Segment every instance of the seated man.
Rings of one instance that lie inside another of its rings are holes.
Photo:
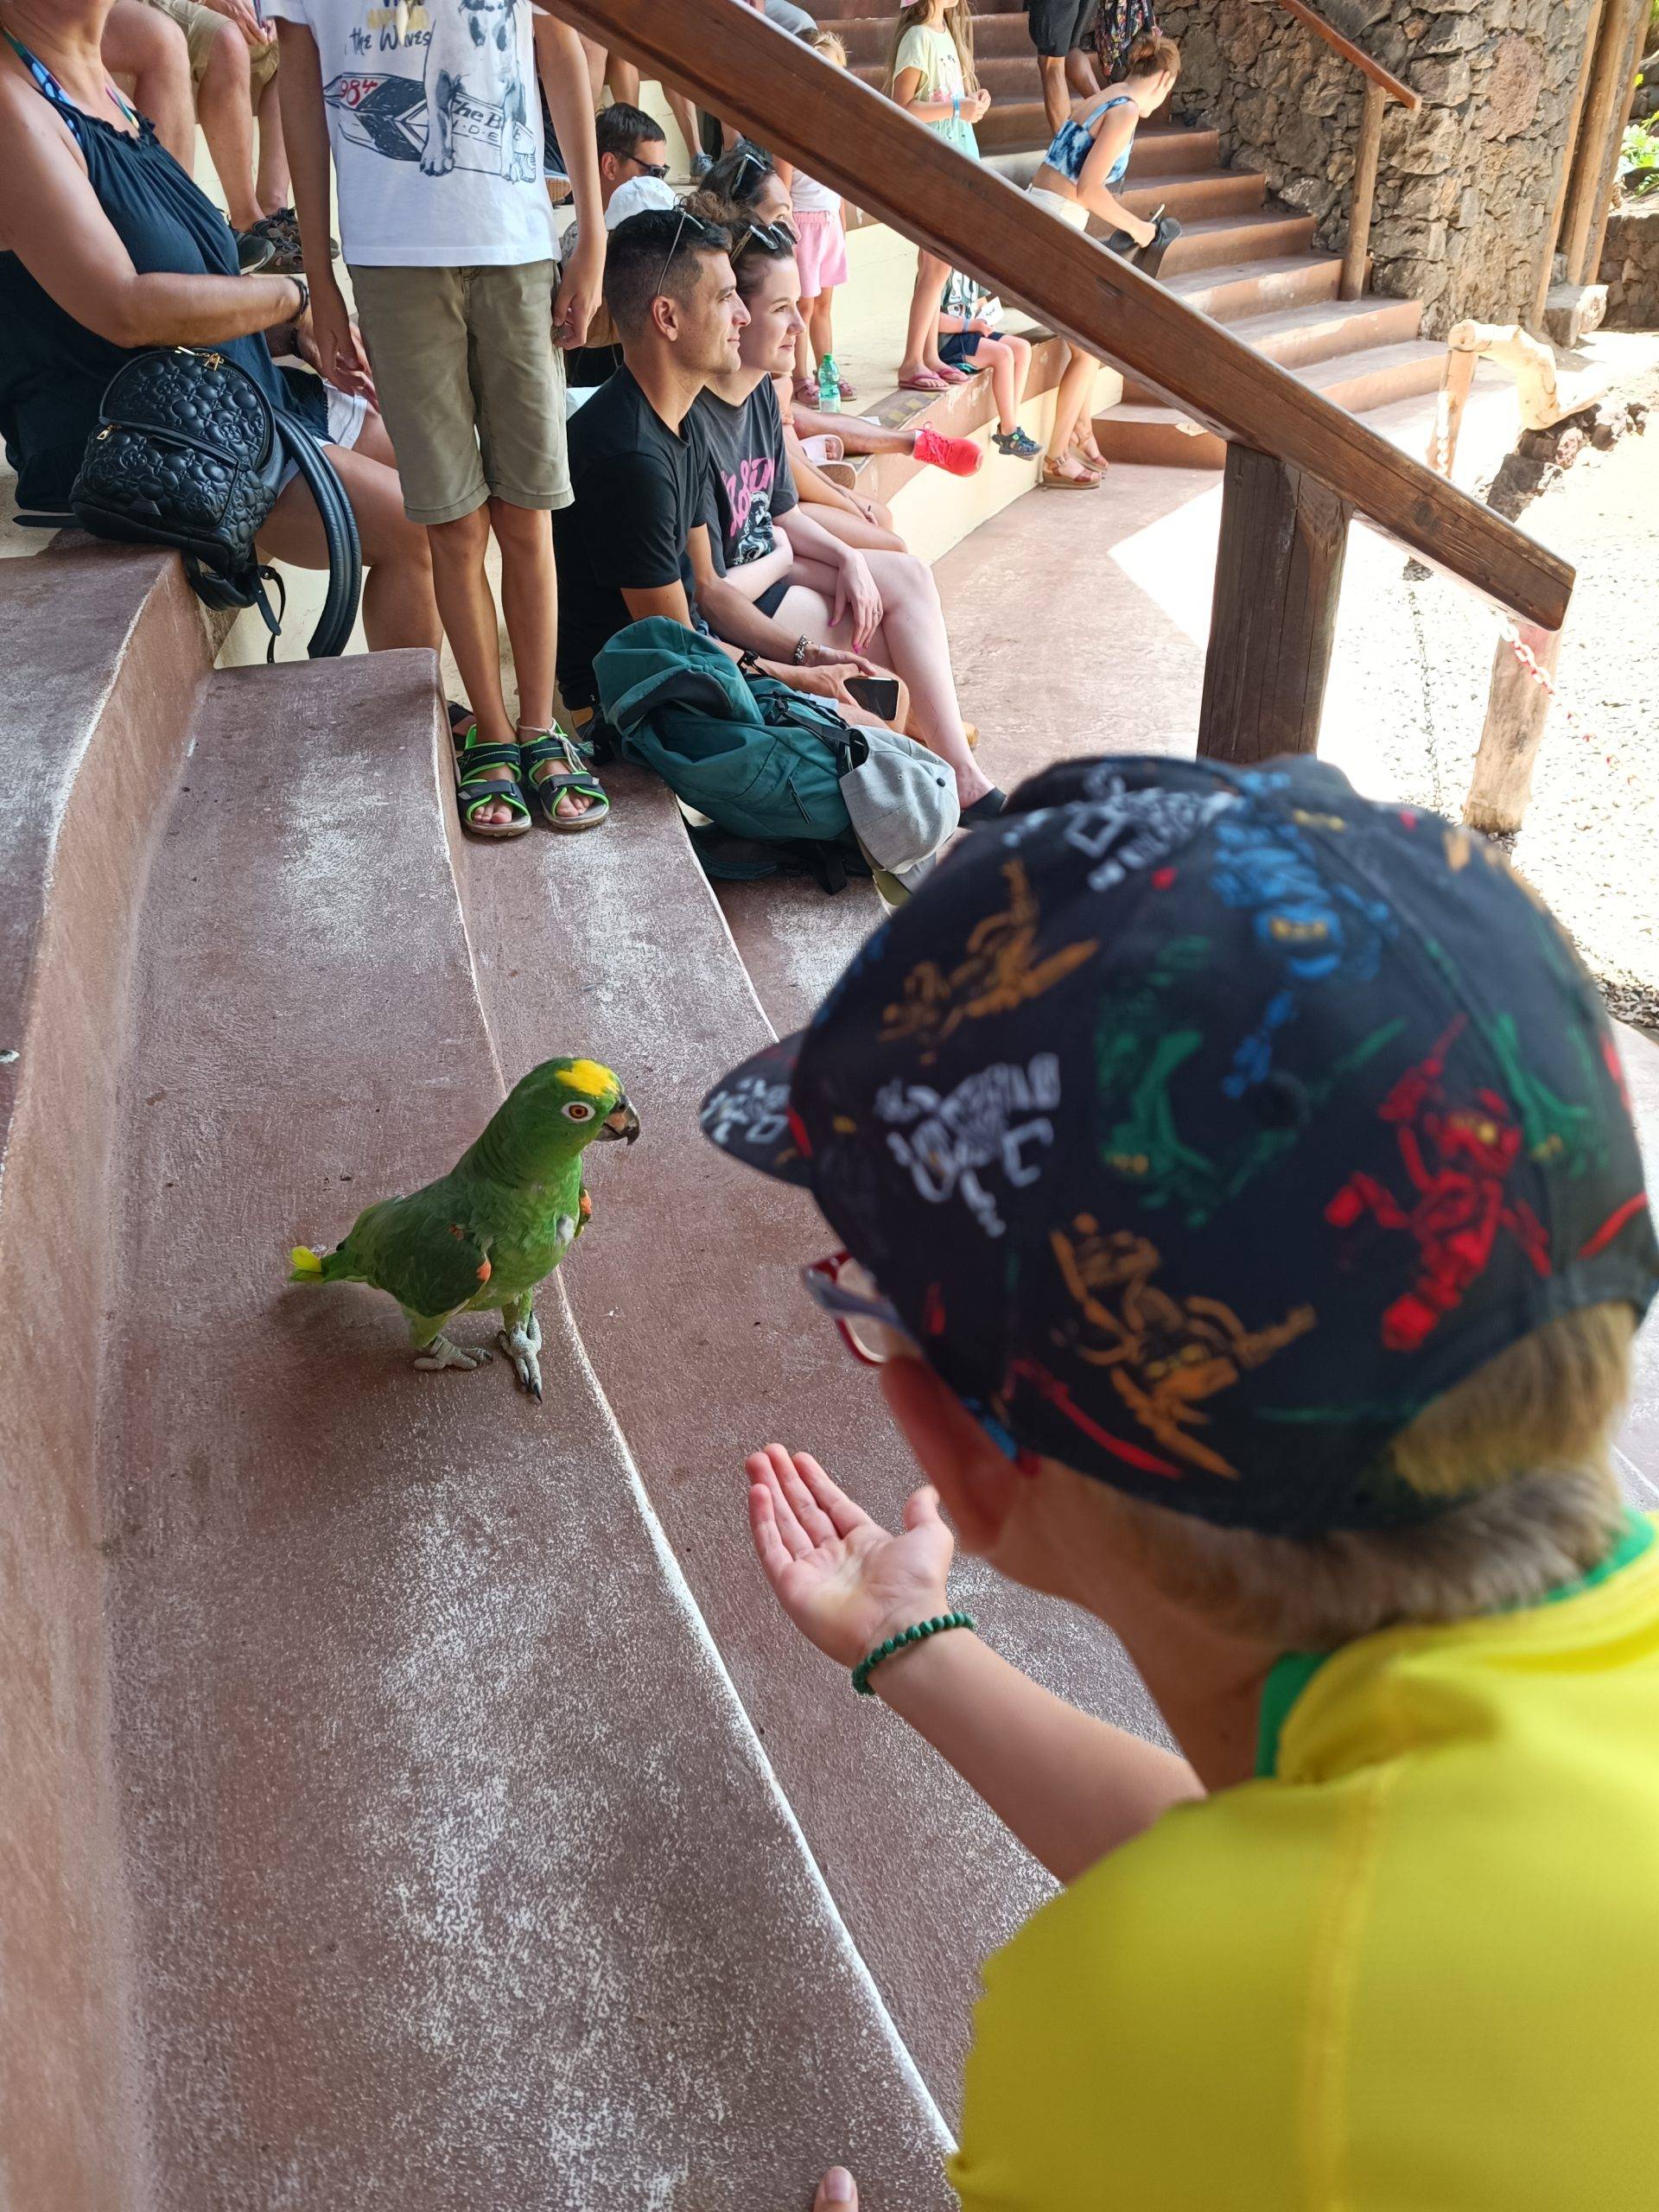
[[[595,123],[601,209],[607,214],[620,188],[642,179],[660,181],[668,175],[668,149],[657,120],[642,109],[619,100],[599,112]],[[589,388],[602,385],[621,365],[621,349],[607,316],[601,315],[589,330],[588,344],[565,353],[566,380],[570,390]]]
[[[709,572],[705,514],[711,455],[693,407],[712,377],[739,366],[739,333],[747,317],[734,280],[728,232],[679,208],[632,216],[610,233],[604,283],[605,300],[624,353],[624,365],[569,421],[569,443],[573,503],[553,517],[561,612],[557,671],[560,694],[582,731],[599,705],[593,659],[631,621],[662,615],[705,629],[792,687],[851,703],[845,679],[871,670],[861,656],[779,626],[723,579],[713,575],[700,594],[694,563]]]
[[[1300,758],[1255,769],[1121,755],[1038,776],[865,946],[809,1027],[730,1074],[704,1103],[705,1131],[736,1159],[810,1192],[847,1249],[804,1270],[804,1287],[879,1380],[924,1480],[889,1534],[811,1458],[772,1445],[747,1462],[748,1522],[765,1580],[797,1629],[954,1766],[1063,1886],[985,1967],[951,2178],[968,2212],[1643,2212],[1659,2203],[1652,1989],[1659,1971],[1659,1544],[1621,1496],[1613,1448],[1636,1326],[1659,1285],[1659,1254],[1614,1042],[1594,986],[1494,848],[1431,815],[1363,800],[1334,770]],[[1090,1613],[1119,1636],[1179,1749],[1164,1749],[1061,1701],[977,1638],[947,1586],[956,1541],[999,1573]],[[850,2177],[837,2169],[817,2202],[855,2212]]]
[[[148,0],[148,4],[172,20],[186,37],[196,108],[233,228],[254,245],[267,249],[261,265],[297,273],[302,267],[296,224],[289,201],[289,181],[277,86],[278,50],[274,28],[263,22],[251,0]],[[181,164],[193,172],[194,158]],[[256,162],[255,124],[259,134]]]

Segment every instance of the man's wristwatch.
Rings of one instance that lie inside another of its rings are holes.
[[[805,633],[802,633],[798,639],[791,658],[792,664],[798,667],[804,665],[810,647],[810,640]]]

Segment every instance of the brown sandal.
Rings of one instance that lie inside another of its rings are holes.
[[[1038,488],[1071,492],[1098,490],[1102,480],[1090,471],[1076,477],[1064,474],[1053,464],[1045,460],[1039,476]]]

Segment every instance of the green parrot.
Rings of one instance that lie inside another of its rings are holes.
[[[635,1141],[639,1120],[614,1073],[590,1059],[563,1058],[544,1062],[523,1077],[453,1171],[410,1196],[388,1198],[366,1208],[334,1251],[296,1248],[290,1282],[366,1281],[396,1297],[408,1319],[419,1370],[474,1369],[493,1357],[488,1349],[456,1345],[443,1332],[458,1313],[497,1308],[503,1319],[497,1340],[513,1362],[519,1382],[538,1402],[543,1395],[538,1356],[542,1338],[533,1311],[534,1294],[587,1224],[592,1206],[582,1179],[582,1154],[594,1140]]]

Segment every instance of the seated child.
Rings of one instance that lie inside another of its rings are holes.
[[[1018,410],[1023,399],[1031,368],[1032,347],[1028,340],[1015,334],[1001,334],[995,329],[1001,315],[1001,302],[988,296],[966,272],[953,271],[945,287],[938,320],[940,359],[949,366],[990,373],[998,414],[998,429],[992,442],[1004,456],[1033,459],[1042,450],[1018,423]]]

